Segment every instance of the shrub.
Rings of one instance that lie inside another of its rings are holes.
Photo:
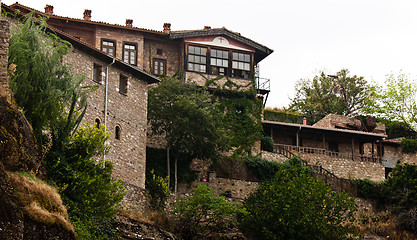
[[[228,203],[223,196],[217,197],[214,196],[214,190],[202,184],[199,184],[191,196],[185,199],[179,199],[176,204],[174,211],[176,218],[175,231],[184,239],[207,239],[212,234],[219,234],[233,227],[237,224],[236,219],[236,213],[244,214],[244,209],[240,208],[238,203]]]
[[[262,150],[270,152],[273,152],[273,149],[274,147],[272,138],[269,136],[264,136],[261,140],[261,146]]]
[[[360,179],[359,178],[351,181],[352,184],[357,187],[357,192],[359,197],[376,200],[380,199],[381,195],[381,191],[380,186],[379,184],[374,182],[368,178]]]
[[[247,212],[239,215],[240,227],[244,234],[254,239],[348,239],[353,231],[349,224],[353,223],[356,206],[353,198],[349,197],[347,193],[332,191],[329,186],[321,180],[312,177],[306,169],[295,165],[289,165],[286,167],[280,168],[273,179],[265,182],[252,194],[245,200],[244,205]]]
[[[400,228],[406,229],[412,231],[413,233],[417,233],[417,165],[406,164],[402,165],[397,164],[397,166],[395,167],[383,186],[383,193],[386,200],[388,204],[390,204],[394,207],[393,212],[398,215],[398,224]]]
[[[417,151],[417,140],[409,139],[403,139],[401,144],[402,146],[402,152],[405,153],[416,153]]]
[[[163,210],[165,206],[167,197],[169,196],[168,181],[168,177],[165,177],[165,178],[155,175],[154,170],[151,170],[150,175],[151,176],[147,176],[145,184],[146,184],[146,188],[149,192],[151,199],[151,205],[154,209],[159,210]]]

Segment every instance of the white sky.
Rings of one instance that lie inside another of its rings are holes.
[[[311,78],[322,69],[329,74],[334,74],[342,68],[348,68],[351,74],[363,76],[369,81],[383,83],[386,74],[398,74],[400,70],[414,78],[417,74],[417,1],[411,0],[288,0],[256,0],[214,0],[204,1],[188,0],[166,1],[156,0],[146,1],[120,0],[116,1],[104,0],[19,0],[20,4],[42,11],[47,3],[54,6],[54,14],[67,17],[82,18],[84,9],[92,9],[92,20],[124,25],[126,19],[132,19],[135,27],[157,30],[162,30],[163,23],[170,22],[172,30],[186,30],[201,29],[205,26],[216,28],[224,26],[274,50],[272,54],[260,63],[260,76],[271,79],[271,91],[266,105],[270,107],[286,107],[290,102],[289,98],[294,96],[294,83],[301,78]],[[2,0],[7,5],[14,4],[14,0]]]

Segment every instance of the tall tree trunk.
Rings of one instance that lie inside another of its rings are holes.
[[[170,189],[170,149],[168,145],[167,150],[167,168],[168,184],[168,189]]]
[[[175,164],[174,168],[175,172],[174,175],[175,173],[175,183],[174,192],[177,193],[177,156],[175,156]]]

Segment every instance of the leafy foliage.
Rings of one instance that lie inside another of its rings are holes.
[[[328,185],[321,180],[313,177],[304,169],[296,165],[289,165],[288,167],[282,168],[276,174],[272,180],[265,182],[252,194],[245,201],[244,206],[248,212],[239,216],[240,227],[243,232],[254,239],[348,239],[351,237],[352,229],[348,224],[353,222],[356,208],[353,198],[349,197],[347,193],[332,191]]]
[[[417,105],[416,101],[417,93],[417,86],[414,80],[410,80],[408,76],[402,73],[400,73],[396,78],[393,74],[387,75],[385,82],[385,87],[379,86],[374,91],[376,101],[374,101],[372,106],[368,110],[368,112],[379,115],[381,117],[394,121],[402,122],[407,125],[409,129],[416,130],[417,114]]]
[[[86,222],[80,226],[92,230],[95,226],[99,227],[115,215],[117,206],[123,198],[125,194],[124,183],[119,180],[113,180],[111,176],[112,168],[111,162],[94,158],[109,150],[105,143],[109,135],[104,133],[103,127],[100,129],[86,124],[84,127],[79,129],[68,141],[61,145],[61,149],[50,152],[47,157],[46,166],[49,178],[57,185],[60,190],[64,203],[68,207],[70,219],[76,222]],[[92,222],[93,226],[86,226],[87,222]],[[105,232],[96,230],[97,234]],[[103,237],[98,235],[97,238]]]
[[[166,176],[165,178],[155,175],[154,170],[151,170],[150,175],[147,176],[146,181],[146,188],[149,192],[149,194],[151,198],[151,204],[153,208],[159,210],[163,210],[165,206],[167,197],[169,196],[168,180]]]
[[[415,131],[406,124],[404,122],[396,121],[392,121],[388,119],[382,118],[377,118],[377,122],[380,122],[385,124],[386,132],[388,136],[388,138],[394,139],[396,138],[400,138],[404,137],[410,139],[416,139],[417,137],[417,132]]]
[[[401,143],[401,149],[403,153],[416,153],[417,151],[417,140],[409,139],[403,139]]]
[[[348,76],[349,72],[347,69],[343,69],[336,74],[336,76],[330,76],[322,72],[311,80],[310,79],[306,79],[298,81],[295,88],[296,95],[291,101],[290,108],[306,116],[314,122],[316,122],[325,116],[331,113],[348,116],[352,117],[358,115],[362,109],[368,107],[372,94],[371,90],[373,89],[363,77],[353,76]]]
[[[417,208],[417,166],[406,163],[403,165],[397,164],[393,170],[391,174],[386,181],[383,187],[383,193],[387,203],[393,205],[394,211],[398,217],[398,224],[400,228],[406,229],[412,231],[413,233],[417,233],[417,214],[416,216]]]
[[[70,51],[70,44],[60,39],[54,35],[46,33],[45,22],[39,25],[34,22],[32,15],[28,15],[27,18],[23,24],[19,24],[13,30],[10,38],[9,57],[9,64],[10,68],[15,70],[11,78],[11,87],[16,101],[19,106],[23,108],[25,115],[31,124],[35,135],[40,145],[44,142],[42,135],[44,130],[52,130],[61,129],[61,132],[55,131],[55,138],[60,134],[64,134],[68,135],[80,122],[86,107],[86,98],[85,89],[79,86],[82,80],[82,76],[73,76],[69,71],[68,66],[61,63],[61,57]]]
[[[243,159],[247,167],[254,170],[260,181],[266,181],[272,179],[278,171],[282,168],[288,167],[291,165],[295,165],[301,167],[299,168],[304,168],[301,164],[301,160],[297,157],[293,157],[282,163],[280,162],[271,161],[258,157],[248,157]],[[307,168],[304,169],[308,170]]]
[[[264,108],[264,120],[275,121],[282,122],[295,123],[299,123],[299,118],[300,120],[303,116],[300,114],[296,113],[286,110],[280,110],[270,109],[266,108],[265,110]]]
[[[176,232],[180,234],[183,239],[207,239],[210,234],[218,233],[219,234],[233,227],[237,224],[236,219],[236,215],[238,212],[244,214],[244,209],[240,208],[238,203],[228,203],[222,195],[218,197],[214,196],[214,190],[200,183],[193,191],[193,195],[185,199],[179,199],[176,204],[174,211],[177,223],[176,226]]]
[[[360,179],[359,178],[351,181],[353,185],[357,187],[357,192],[359,197],[368,199],[372,199],[376,200],[381,198],[381,185],[377,183],[374,182],[368,178]]]
[[[269,136],[264,136],[261,140],[261,149],[265,151],[272,152],[273,152],[274,144],[272,138]]]

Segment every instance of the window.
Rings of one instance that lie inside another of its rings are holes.
[[[249,79],[250,74],[251,70],[251,61],[250,54],[240,53],[237,52],[233,52],[232,57],[232,77],[236,77],[240,78]]]
[[[207,54],[207,48],[194,46],[188,46],[188,65],[187,70],[192,71],[204,73],[206,72],[206,68],[207,60],[206,62]]]
[[[119,86],[119,92],[126,95],[128,90],[128,78],[126,76],[122,75],[120,75]]]
[[[162,55],[163,52],[162,49],[157,49],[157,55]]]
[[[115,139],[120,140],[121,140],[121,130],[120,126],[116,126],[115,129]]]
[[[228,75],[227,72],[229,65],[229,55],[228,51],[219,50],[213,49],[211,49],[210,54],[210,73],[216,75]]]
[[[136,45],[130,44],[124,44],[123,51],[123,61],[132,65],[136,65]]]
[[[100,128],[100,119],[96,118],[95,121],[95,127]]]
[[[93,70],[93,81],[94,81],[101,84],[102,82],[102,66],[99,65],[94,63]]]
[[[113,41],[106,40],[102,40],[102,51],[103,51],[107,54],[111,56],[115,56],[115,42]]]
[[[158,59],[154,59],[154,66],[153,71],[154,75],[159,75],[161,76],[166,74],[166,61],[164,60]]]

